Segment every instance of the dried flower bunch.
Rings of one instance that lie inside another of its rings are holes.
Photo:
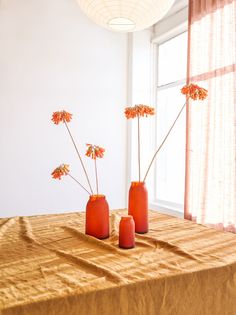
[[[136,105],[133,107],[129,107],[125,108],[125,115],[127,119],[132,119],[138,117],[147,117],[155,114],[155,110],[154,108],[147,105],[138,104],[140,105]]]
[[[51,174],[54,179],[58,179],[61,180],[61,177],[65,175],[69,175],[68,174],[70,170],[69,169],[69,165],[65,164],[62,164],[56,168],[52,173],[53,174]]]
[[[185,95],[187,98],[191,98],[193,100],[205,100],[208,94],[208,91],[206,89],[202,88],[195,84],[190,84],[185,86],[181,89],[181,93]]]
[[[197,100],[201,100],[201,101],[205,100],[208,95],[208,91],[205,89],[195,84],[190,84],[186,85],[181,89],[181,93],[186,96],[186,101],[182,107],[173,123],[167,133],[163,140],[155,152],[152,158],[144,177],[143,181],[144,183],[146,179],[152,165],[158,153],[164,144],[175,125],[177,121],[185,107],[189,99],[191,99],[195,101]],[[146,105],[136,105],[133,107],[126,107],[124,112],[127,119],[134,118],[138,117],[138,155],[139,177],[139,183],[140,181],[141,176],[140,165],[140,127],[139,118],[145,116],[150,116],[155,114],[155,112],[154,108]]]
[[[52,114],[52,119],[53,123],[57,125],[60,123],[64,123],[71,139],[75,149],[78,156],[85,175],[86,177],[90,192],[75,178],[70,174],[69,165],[67,164],[62,164],[55,169],[51,174],[54,179],[58,179],[61,180],[62,176],[64,176],[68,175],[83,189],[90,195],[94,195],[91,183],[87,172],[81,156],[79,152],[78,148],[73,137],[68,125],[72,118],[72,114],[69,113],[64,110],[60,111],[57,111]],[[98,176],[96,160],[98,158],[102,158],[104,155],[105,149],[96,145],[87,144],[87,150],[85,154],[86,156],[90,157],[94,160],[95,164],[96,184],[97,195],[99,194],[98,191]]]
[[[95,160],[98,158],[103,158],[105,150],[104,148],[94,145],[90,144],[86,144],[88,148],[87,147],[86,156],[90,157]]]
[[[52,118],[51,120],[57,125],[61,122],[70,122],[72,118],[72,114],[69,113],[64,110],[62,111],[58,111],[53,113]]]

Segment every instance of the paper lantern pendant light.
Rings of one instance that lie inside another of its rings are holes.
[[[77,0],[83,12],[93,21],[97,24],[110,30],[121,32],[131,32],[141,30],[147,28],[151,26],[157,22],[166,14],[176,0]]]

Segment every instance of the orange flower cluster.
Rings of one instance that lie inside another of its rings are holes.
[[[195,84],[190,84],[185,86],[181,89],[181,93],[194,100],[204,100],[207,96],[208,95],[208,91],[206,89],[202,88]]]
[[[147,105],[146,105],[138,104],[140,105],[136,105],[133,107],[129,107],[125,108],[125,115],[127,119],[132,119],[136,117],[146,116],[146,117],[150,115],[150,116],[155,114],[155,110],[154,108]]]
[[[61,180],[61,178],[63,175],[67,175],[69,172],[69,165],[65,164],[63,164],[61,165],[54,170],[51,174],[54,179],[58,179]]]
[[[51,120],[57,125],[61,122],[70,122],[72,118],[72,114],[69,113],[64,110],[62,111],[58,111],[53,113],[52,118]]]
[[[88,148],[87,147],[86,156],[90,157],[95,160],[98,158],[102,158],[104,155],[105,149],[101,147],[94,145],[90,144],[86,144]]]

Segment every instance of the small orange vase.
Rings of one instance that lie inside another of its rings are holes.
[[[129,249],[135,247],[135,224],[132,216],[128,215],[126,216],[122,216],[120,221],[119,228],[119,247],[126,249]]]
[[[135,223],[135,232],[140,234],[147,233],[148,231],[148,193],[144,182],[132,182],[131,185],[129,192],[128,211],[129,215],[132,215]]]
[[[104,195],[91,195],[86,207],[86,220],[85,233],[91,236],[93,236],[99,239],[104,239],[109,237],[109,208],[108,204]]]

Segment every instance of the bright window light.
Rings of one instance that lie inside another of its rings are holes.
[[[165,42],[158,45],[157,50],[158,59],[157,64],[157,92],[156,139],[156,145],[160,144],[165,136],[185,101],[185,99],[180,92],[181,87],[185,84],[186,80],[187,62],[187,31],[181,34],[172,38]],[[157,158],[155,168],[155,199],[158,204],[171,208],[183,209],[184,199],[185,169],[185,136],[186,130],[185,117],[185,113],[183,112],[168,139]]]

